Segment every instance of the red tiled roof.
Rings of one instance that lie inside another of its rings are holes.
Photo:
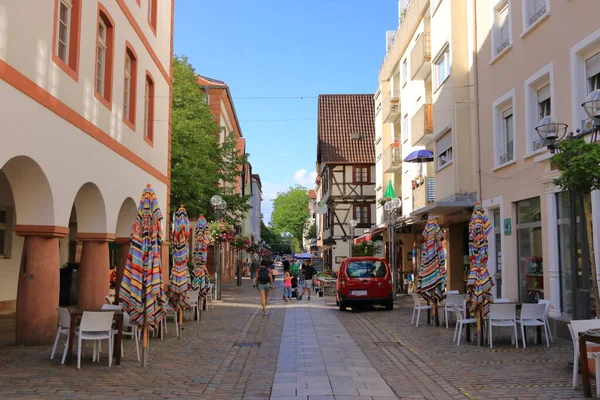
[[[375,136],[374,113],[374,102],[372,94],[336,94],[334,95],[319,95],[318,102],[318,137],[317,160],[322,163],[356,163],[375,164],[375,149],[374,142]],[[355,138],[358,134],[359,138]]]
[[[228,86],[225,82],[211,78],[199,75],[197,75],[197,81],[200,85],[207,86],[219,86],[225,88]]]
[[[309,199],[316,199],[316,191],[314,190],[310,190],[309,189],[308,194]]]

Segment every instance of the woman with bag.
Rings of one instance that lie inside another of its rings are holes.
[[[273,277],[268,267],[268,263],[266,260],[262,260],[258,269],[255,283],[259,291],[263,313],[265,317],[267,314],[268,297],[270,290],[274,288],[273,281]]]

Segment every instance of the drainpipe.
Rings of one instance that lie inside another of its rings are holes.
[[[476,191],[477,201],[482,202],[482,196],[481,159],[480,136],[480,120],[478,106],[479,106],[478,91],[478,76],[477,43],[477,11],[476,0],[471,0],[472,16],[472,23],[473,25],[471,34],[472,60],[472,70],[471,72],[472,84],[471,88],[474,107],[471,118],[472,120],[472,127],[471,131],[472,139],[472,147],[474,158],[472,161],[476,175]]]

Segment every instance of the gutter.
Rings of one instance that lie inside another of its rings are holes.
[[[472,161],[476,175],[476,198],[478,202],[482,201],[481,157],[480,134],[479,97],[478,99],[479,88],[478,69],[477,46],[477,0],[471,0],[472,8],[472,15],[473,31],[471,36],[472,44],[472,68],[473,70],[471,74],[473,81],[473,87],[472,85],[474,104],[474,109],[472,115],[472,132],[473,138],[472,143],[474,158]]]

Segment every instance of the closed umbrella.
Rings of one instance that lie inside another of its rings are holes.
[[[161,257],[162,229],[161,225],[163,217],[154,191],[148,184],[142,195],[130,238],[130,249],[120,290],[120,298],[123,304],[123,309],[129,313],[131,323],[142,328],[143,336],[143,365],[148,366],[148,331],[157,329],[160,322],[166,315],[164,286],[162,279]]]
[[[488,242],[487,237],[491,229],[491,224],[484,210],[479,203],[474,208],[469,225],[469,249],[470,271],[467,284],[466,299],[469,313],[477,317],[478,340],[481,345],[482,331],[482,326],[481,321],[489,313],[490,305],[494,301],[492,292],[493,282],[490,276],[487,268],[488,254]]]
[[[391,181],[389,181],[385,192],[383,196],[384,199],[392,199],[396,197],[394,189]]]
[[[207,255],[209,242],[208,227],[206,219],[201,215],[198,219],[195,229],[194,260],[194,264],[192,286],[193,290],[201,289],[201,294],[205,294],[208,289],[208,285],[210,284],[210,278],[207,267]]]
[[[430,216],[423,232],[423,239],[421,263],[418,278],[417,292],[425,299],[433,303],[433,308],[436,319],[436,324],[438,323],[437,312],[437,303],[443,299],[446,286],[446,254],[443,242],[444,238],[443,233],[435,217]]]
[[[182,323],[182,311],[191,308],[190,300],[187,293],[190,280],[187,263],[189,259],[189,248],[190,224],[186,210],[183,206],[181,206],[175,213],[172,238],[173,266],[171,273],[168,295],[171,303],[178,314],[180,328]]]

